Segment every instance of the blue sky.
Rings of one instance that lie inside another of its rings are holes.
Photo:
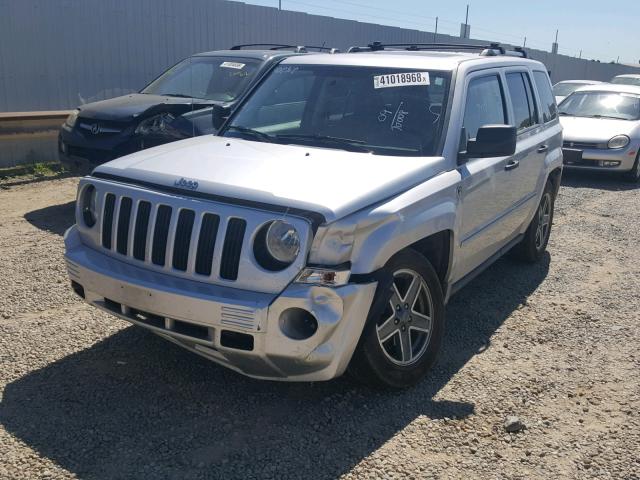
[[[420,0],[282,0],[283,9],[302,11],[310,13],[424,30],[433,31],[435,16],[439,17],[439,32],[457,35],[465,14],[466,5],[470,4],[471,37],[489,39],[521,45],[525,36],[529,47],[550,50],[557,28],[560,32],[558,43],[562,54],[577,56],[582,48],[582,56],[608,62],[619,57],[621,62],[638,64],[640,60],[640,0],[554,0],[515,1],[493,0],[450,0],[435,2]],[[245,0],[245,3],[278,7],[278,0]]]

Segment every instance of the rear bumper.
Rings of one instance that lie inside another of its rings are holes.
[[[342,374],[347,367],[359,339],[374,296],[377,283],[346,285],[338,288],[293,284],[277,295],[246,291],[177,278],[144,269],[109,257],[82,244],[74,225],[65,234],[66,259],[69,275],[75,290],[89,303],[125,320],[148,329],[194,352],[248,376],[263,379],[294,381],[317,381],[330,379]],[[318,322],[317,332],[303,340],[294,340],[285,335],[280,328],[280,313],[290,308],[299,308],[310,312]]]

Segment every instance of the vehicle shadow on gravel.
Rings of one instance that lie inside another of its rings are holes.
[[[36,210],[30,211],[23,216],[29,223],[42,230],[60,235],[62,236],[69,227],[75,223],[75,200],[64,204],[55,205]]]
[[[374,392],[343,377],[332,382],[293,384],[258,381],[246,378],[185,351],[141,329],[129,327],[84,350],[28,374],[7,385],[0,408],[0,421],[13,436],[81,478],[334,478],[347,471],[413,421],[423,416],[427,419],[463,418],[475,413],[471,387],[460,393],[440,391],[469,360],[489,348],[492,336],[510,314],[539,286],[548,273],[549,257],[548,253],[540,264],[530,267],[503,259],[479,277],[454,298],[448,308],[448,329],[441,357],[430,377],[411,390],[397,393]]]
[[[610,191],[627,191],[640,189],[640,183],[633,183],[629,182],[617,175],[598,172],[584,171],[569,171],[565,170],[562,175],[561,186],[571,188],[587,188]]]

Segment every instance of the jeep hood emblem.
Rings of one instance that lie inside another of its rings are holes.
[[[199,186],[197,181],[193,180],[186,179],[183,177],[175,181],[174,184],[177,187],[183,188],[191,190],[196,190]]]

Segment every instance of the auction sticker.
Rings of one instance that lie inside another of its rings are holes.
[[[422,85],[430,85],[429,74],[428,72],[411,72],[409,73],[397,73],[375,76],[373,77],[374,83],[374,89],[396,87]]]
[[[231,62],[223,62],[220,66],[224,68],[241,69],[245,68],[245,64],[243,63]]]

